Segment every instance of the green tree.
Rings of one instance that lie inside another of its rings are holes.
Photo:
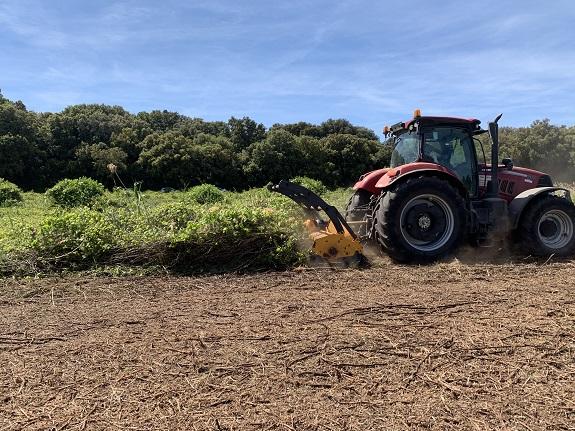
[[[299,137],[306,136],[320,138],[325,136],[323,131],[320,126],[314,125],[303,121],[298,123],[286,124],[275,124],[271,127],[270,131],[280,129],[286,130],[294,135]]]
[[[358,177],[364,173],[374,169],[375,165],[374,155],[378,152],[380,145],[378,141],[358,137],[353,135],[345,134],[332,134],[321,140],[326,154],[325,173],[324,183],[329,186],[338,186],[349,185],[356,181]]]
[[[25,136],[9,134],[0,135],[0,160],[3,160],[0,164],[0,176],[14,182],[21,183],[25,181],[27,170],[27,165],[35,160],[36,148]]]
[[[501,157],[510,156],[516,165],[528,167],[549,173],[558,180],[571,181],[575,179],[574,159],[575,147],[575,134],[572,128],[561,126],[552,125],[548,119],[534,121],[530,126],[516,129],[510,128],[502,128],[500,135],[501,149]]]
[[[86,167],[86,172],[90,177],[95,178],[104,183],[108,180],[114,181],[112,173],[108,166],[113,165],[119,174],[126,170],[127,153],[118,147],[109,147],[103,143],[98,144],[84,144],[79,147],[76,152],[79,162]]]
[[[199,134],[206,134],[215,136],[230,137],[230,130],[227,122],[220,121],[208,122],[205,121],[200,118],[186,118],[177,125],[177,130],[185,136],[193,138]]]
[[[84,174],[85,165],[77,159],[77,149],[83,145],[102,144],[109,146],[114,134],[131,125],[133,116],[119,106],[93,105],[76,105],[68,107],[60,113],[48,115],[45,119],[50,138],[49,144],[46,149],[47,155],[47,163],[51,176],[50,181],[54,182],[60,178],[77,177]]]
[[[330,135],[337,134],[344,134],[353,135],[362,138],[370,140],[378,140],[377,135],[372,131],[366,128],[362,127],[358,127],[351,124],[348,120],[342,119],[330,119],[320,124],[321,136],[326,137]]]
[[[193,156],[193,140],[182,135],[176,132],[154,132],[146,137],[140,144],[141,152],[138,161],[146,174],[146,181],[145,185],[154,187],[165,186],[177,186],[186,187],[194,183],[193,178],[196,177],[198,169],[192,164]]]
[[[246,184],[241,167],[241,163],[239,155],[235,150],[234,146],[230,140],[222,136],[216,136],[205,134],[197,134],[193,141],[193,163],[197,166],[198,172],[195,178],[198,182],[213,184],[228,189],[240,189],[245,188]]]
[[[297,137],[284,130],[276,130],[269,133],[265,140],[253,143],[246,149],[243,155],[244,159],[244,169],[249,185],[254,186],[262,186],[270,181],[275,182],[281,179],[288,179],[296,176],[301,173],[301,163],[303,159],[303,155],[297,141]]]
[[[142,121],[154,131],[159,132],[165,132],[175,130],[185,118],[183,115],[165,110],[161,111],[159,110],[155,110],[150,112],[141,112],[137,114],[137,119]]]
[[[231,142],[226,138],[203,134],[199,134],[193,140],[176,132],[168,132],[166,133],[154,133],[146,137],[141,144],[142,151],[138,162],[142,167],[155,186],[175,186],[186,187],[203,183],[210,183],[221,187],[232,188],[240,188],[244,186],[239,158]]]
[[[0,95],[0,175],[26,189],[41,187],[45,180],[46,173],[45,162],[46,158],[43,149],[46,139],[41,127],[41,116],[27,110],[24,104],[20,101],[12,102]]]
[[[342,119],[330,119],[318,125],[314,125],[306,122],[301,122],[290,124],[274,124],[270,130],[279,129],[286,130],[297,136],[308,136],[322,138],[332,135],[339,134],[348,134],[371,140],[379,140],[378,136],[371,130],[366,128],[352,125],[348,120]]]
[[[236,150],[240,151],[245,149],[252,144],[263,140],[266,136],[266,131],[264,125],[256,122],[248,117],[238,119],[231,117],[228,122],[230,138],[236,149]]]
[[[331,184],[331,181],[328,181],[329,173],[326,169],[326,164],[328,161],[328,155],[325,149],[324,143],[320,138],[304,135],[298,138],[297,141],[298,148],[302,155],[302,159],[300,167],[300,175],[306,176],[312,178],[317,179],[325,183]]]

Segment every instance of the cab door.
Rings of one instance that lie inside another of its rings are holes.
[[[462,128],[444,127],[434,127],[427,130],[423,130],[423,140],[422,151],[423,159],[444,166],[454,173],[467,190],[470,197],[476,197],[478,192],[478,180],[476,154],[472,137],[468,130]]]

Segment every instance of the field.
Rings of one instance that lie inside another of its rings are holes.
[[[239,193],[217,191],[217,200],[202,201],[192,191],[165,193],[122,190],[107,192],[85,208],[58,208],[43,194],[25,193],[23,203],[0,209],[0,430],[42,429],[67,430],[133,429],[234,430],[495,429],[546,430],[575,430],[575,260],[538,260],[497,250],[461,249],[455,258],[429,266],[402,266],[373,255],[371,268],[363,270],[306,267],[299,210],[288,200],[261,188]],[[325,193],[326,200],[343,208],[350,190],[341,189]]]
[[[575,265],[573,261],[538,263],[468,262],[463,255],[460,260],[425,267],[392,265],[384,260],[368,271],[309,269],[248,275],[225,275],[198,277],[134,277],[112,278],[79,276],[2,281],[0,292],[0,430],[40,429],[143,429],[254,430],[479,429],[566,430],[575,428]]]

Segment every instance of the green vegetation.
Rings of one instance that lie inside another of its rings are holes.
[[[74,105],[56,113],[37,113],[28,111],[22,102],[9,100],[0,95],[0,172],[0,176],[26,190],[44,191],[63,179],[85,176],[99,181],[108,188],[139,183],[145,189],[159,189],[165,187],[181,189],[208,183],[227,190],[241,191],[251,187],[262,187],[269,181],[304,176],[319,180],[329,188],[350,186],[362,173],[387,165],[392,148],[381,144],[377,135],[371,130],[355,125],[344,119],[330,119],[318,125],[302,122],[290,124],[276,124],[268,129],[250,118],[231,118],[227,121],[206,121],[167,111],[142,112],[135,115],[118,106],[98,105]],[[516,165],[547,171],[558,181],[575,181],[575,127],[558,126],[542,119],[528,127],[514,128],[502,127],[500,133],[501,157],[512,157]],[[391,123],[399,119],[386,119]]]
[[[298,176],[291,179],[290,182],[301,185],[307,188],[316,194],[321,195],[327,192],[327,188],[319,181],[308,177]]]
[[[291,201],[264,188],[251,189],[245,192],[226,192],[206,185],[184,192],[178,191],[167,193],[120,189],[105,193],[92,206],[70,207],[54,206],[46,195],[30,192],[24,193],[21,205],[0,208],[0,275],[19,275],[43,273],[58,270],[80,270],[115,267],[184,273],[191,273],[275,269],[284,269],[304,262],[306,246],[299,246],[306,237],[303,232],[301,210]]]
[[[203,184],[191,188],[188,192],[188,196],[192,199],[199,204],[213,204],[224,200],[224,192],[215,186],[208,184]]]
[[[143,189],[159,189],[165,187],[181,189],[207,183],[229,190],[241,191],[251,187],[262,187],[269,181],[304,176],[319,180],[329,188],[348,186],[361,174],[388,164],[392,148],[382,145],[374,132],[343,119],[328,120],[318,125],[302,122],[291,124],[275,124],[269,129],[247,117],[211,122],[167,111],[142,112],[135,115],[118,106],[96,105],[74,105],[56,113],[37,113],[28,111],[22,102],[9,100],[0,95],[0,176],[26,190],[43,191],[65,178],[91,177],[110,189],[121,184],[120,177],[128,184],[141,182]],[[575,181],[575,127],[557,126],[543,119],[527,127],[516,128],[502,127],[500,133],[501,157],[511,157],[517,166],[524,166],[549,172],[558,181]]]
[[[166,187],[184,189],[206,183],[228,190],[240,191],[253,187],[261,187],[272,181],[299,176],[305,176],[320,180],[329,187],[349,186],[364,171],[388,164],[391,148],[381,145],[378,137],[372,130],[352,125],[347,119],[328,120],[319,125],[304,123],[274,125],[269,129],[247,117],[211,122],[166,111],[143,112],[134,115],[117,106],[97,105],[74,105],[56,113],[37,113],[28,111],[22,102],[9,100],[0,95],[0,176],[26,190],[45,191],[61,180],[88,177],[100,182],[109,188],[140,183],[143,189],[160,189]]]
[[[44,194],[30,192],[22,193],[22,201],[19,205],[8,207],[0,207],[0,254],[13,250],[20,250],[30,247],[33,236],[43,219],[54,211]]]
[[[96,262],[103,256],[117,245],[125,228],[114,223],[109,214],[94,211],[85,207],[58,213],[47,217],[43,220],[33,238],[30,246],[42,256],[52,258],[65,257],[68,262],[73,260],[86,259]]]
[[[344,209],[351,193],[348,188],[362,173],[388,165],[392,148],[382,144],[374,132],[343,119],[331,119],[317,125],[307,123],[275,124],[269,129],[247,117],[211,122],[166,111],[142,112],[134,115],[117,106],[97,105],[73,105],[57,113],[29,112],[21,101],[9,101],[0,94],[0,161],[0,235],[0,274],[36,273],[58,269],[81,269],[108,266],[147,268],[186,272],[287,268],[303,260],[299,245],[303,238],[300,209],[292,202],[263,188],[267,183],[289,178],[311,189],[339,208]],[[555,181],[571,182],[575,180],[575,127],[556,126],[544,119],[524,128],[501,128],[501,157],[512,157],[515,164],[542,170],[551,174]]]
[[[523,166],[547,172],[557,181],[564,181],[571,182],[575,181],[575,127],[557,126],[551,124],[549,120],[534,121],[530,127],[513,128],[505,127],[500,130],[501,152],[502,157],[511,157],[516,166]]]
[[[14,184],[1,178],[0,179],[0,206],[11,206],[16,204],[22,201],[22,197],[21,190]]]
[[[91,206],[100,196],[104,195],[105,189],[103,185],[93,179],[83,177],[76,179],[66,179],[59,182],[53,187],[46,191],[46,195],[54,204],[64,208],[70,208],[84,206]]]

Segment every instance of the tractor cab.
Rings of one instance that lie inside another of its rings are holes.
[[[474,136],[485,131],[479,127],[480,120],[443,117],[422,117],[416,110],[416,115],[413,120],[405,123],[399,123],[386,130],[386,135],[391,137],[385,142],[394,146],[391,157],[390,168],[397,168],[414,163],[429,163],[441,166],[461,182],[470,197],[475,197],[479,193],[477,156],[475,148]]]

